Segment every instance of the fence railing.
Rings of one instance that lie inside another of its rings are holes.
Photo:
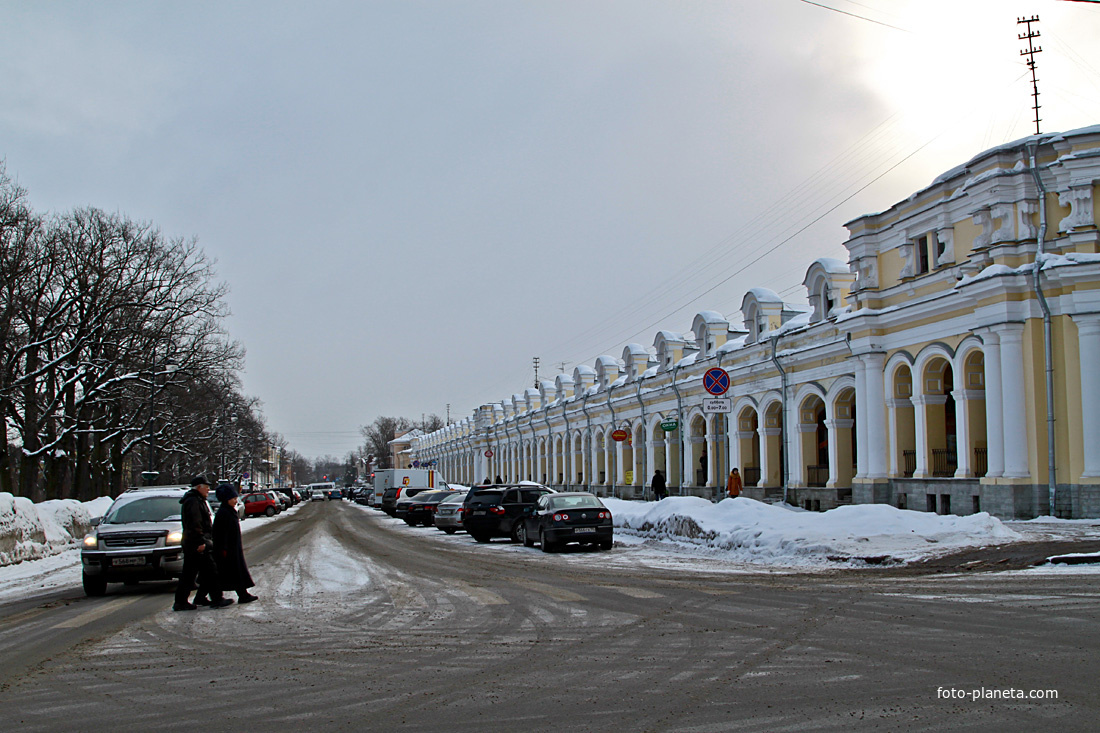
[[[908,477],[912,477],[916,469],[916,450],[902,450],[903,464],[903,476]]]
[[[957,466],[957,455],[955,451],[950,449],[932,449],[932,456],[933,461],[932,472],[932,476],[937,477],[950,477],[954,476]]]
[[[984,477],[988,471],[988,453],[987,448],[975,448],[974,451],[974,475],[977,477]]]

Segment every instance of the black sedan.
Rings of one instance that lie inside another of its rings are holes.
[[[544,552],[553,552],[565,544],[574,543],[598,546],[602,550],[610,549],[613,544],[612,514],[595,495],[584,492],[570,492],[541,495],[533,509],[524,518],[519,527],[520,537],[526,547],[533,547],[537,540]]]
[[[420,493],[407,502],[398,502],[398,516],[411,526],[421,524],[427,527],[433,524],[435,510],[440,502],[458,492],[446,490],[428,491]]]

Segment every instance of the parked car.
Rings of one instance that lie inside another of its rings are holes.
[[[364,488],[359,490],[354,500],[358,504],[366,506],[374,506],[374,494],[373,489],[368,488]]]
[[[492,537],[504,536],[515,542],[521,541],[518,534],[523,517],[530,513],[540,497],[555,492],[547,487],[529,483],[520,485],[499,485],[487,487],[475,487],[468,492],[463,504],[462,519],[464,529],[478,542],[488,542]]]
[[[271,493],[267,492],[254,492],[243,495],[242,499],[245,506],[245,512],[246,516],[253,516],[264,515],[270,517],[280,512],[279,503]]]
[[[403,518],[410,526],[422,525],[427,527],[433,525],[435,512],[439,503],[456,492],[447,490],[427,491],[419,493],[409,500]],[[397,513],[400,517],[400,508]],[[398,503],[399,508],[402,502]]]
[[[396,507],[397,503],[400,499],[413,497],[417,494],[429,490],[425,488],[421,488],[405,487],[403,486],[386,489],[383,495],[381,505],[382,510],[392,517],[396,516]]]
[[[342,494],[341,489],[335,488],[323,490],[328,500],[338,500],[342,498]]]
[[[452,534],[463,529],[461,512],[464,500],[467,492],[459,491],[453,491],[436,506],[433,522],[434,526],[448,534]]]
[[[324,491],[320,490],[312,490],[310,498],[310,502],[317,501],[325,501],[326,497]]]
[[[612,514],[595,495],[585,492],[567,492],[544,495],[538,498],[533,509],[524,516],[519,527],[519,537],[526,547],[533,547],[537,540],[544,552],[553,552],[565,544],[574,543],[597,546],[602,550],[610,549],[613,544]]]
[[[281,506],[281,510],[285,510],[291,508],[293,504],[289,497],[283,492],[273,490],[267,493],[272,494]]]
[[[100,596],[106,593],[107,583],[178,578],[182,570],[182,528],[180,500],[190,488],[185,486],[167,486],[130,489],[122,493],[113,503],[95,529],[83,538],[81,557],[83,589],[88,596]]]

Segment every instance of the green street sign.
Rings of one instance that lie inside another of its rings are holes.
[[[676,430],[679,425],[678,420],[668,419],[661,422],[660,426],[664,431],[669,432]]]

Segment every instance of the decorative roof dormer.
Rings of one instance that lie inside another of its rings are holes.
[[[835,308],[842,308],[856,278],[849,270],[847,263],[833,258],[820,258],[813,263],[808,270],[803,283],[807,289],[809,302],[812,308],[811,322],[819,322],[827,319],[832,315]]]
[[[660,371],[669,371],[683,358],[686,342],[682,335],[669,331],[659,331],[655,338],[654,345],[656,352]]]
[[[528,411],[538,410],[541,406],[541,399],[540,390],[532,387],[526,389],[523,398]]]
[[[649,367],[652,356],[649,349],[637,343],[630,343],[625,346],[622,355],[622,361],[625,366],[625,372],[629,381],[635,381],[641,377]]]
[[[540,403],[542,406],[547,407],[557,399],[557,392],[555,382],[548,380],[540,380],[538,388]]]
[[[574,368],[573,379],[575,386],[575,396],[583,396],[595,384],[596,378],[596,370],[586,364],[581,364]]]
[[[707,358],[714,355],[717,349],[725,343],[729,334],[729,321],[721,314],[714,311],[701,311],[695,317],[692,327],[696,345],[700,353],[700,358]]]
[[[562,373],[555,377],[556,399],[563,402],[571,400],[576,392],[574,391],[575,385],[573,378],[566,374]]]
[[[752,288],[745,295],[742,302],[741,310],[748,333],[745,344],[758,343],[762,334],[779,328],[783,322],[784,303],[776,293],[766,288]]]
[[[602,355],[597,358],[595,367],[598,381],[601,390],[605,390],[619,378],[622,367],[618,359],[609,355]]]
[[[524,393],[523,395],[518,393],[512,395],[512,403],[515,416],[518,417],[524,413],[528,409]]]

